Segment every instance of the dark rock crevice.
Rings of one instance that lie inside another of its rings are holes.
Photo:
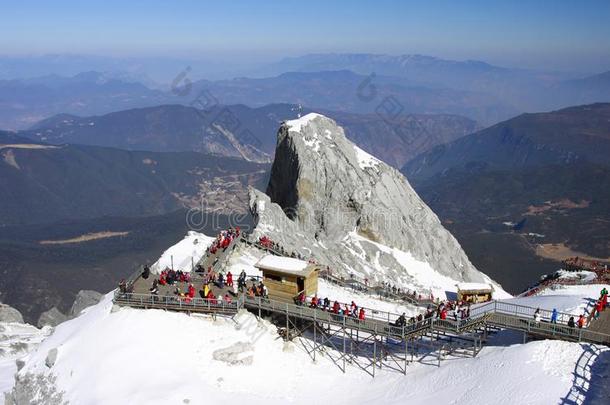
[[[295,152],[291,137],[288,137],[288,127],[282,126],[278,133],[278,141],[275,159],[272,166],[270,178],[266,193],[270,198],[273,203],[277,203],[284,211],[290,219],[295,219],[296,215],[297,204],[299,200],[297,181],[299,177],[299,161],[298,154]]]

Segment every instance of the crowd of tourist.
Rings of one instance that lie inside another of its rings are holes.
[[[215,271],[212,266],[205,270],[198,263],[196,271],[202,273],[203,279],[199,296],[215,306],[222,302],[230,304],[240,294],[244,294],[248,298],[268,298],[267,286],[259,279],[252,277],[249,281],[246,273],[243,269],[235,281],[231,271]],[[425,312],[407,318],[405,312],[389,324],[396,327],[406,327],[431,319],[460,321],[470,318],[470,303],[450,300],[440,302],[437,300],[438,305],[429,304]],[[198,295],[190,272],[166,268],[154,279],[149,292],[153,295],[158,295],[160,286],[174,286],[174,297],[189,303]],[[308,297],[302,291],[295,300],[296,304],[327,312],[342,317],[349,317],[355,320],[364,321],[367,315],[365,308],[359,306],[353,301],[349,304],[327,298],[320,298],[316,295]],[[558,311],[554,308],[547,319],[552,324],[562,323],[571,328],[583,328],[593,319],[597,319],[608,303],[608,292],[604,287],[592,310],[580,315],[576,320],[574,316],[560,318]],[[220,250],[226,250],[240,234],[240,228],[231,228],[220,232],[207,251],[207,254],[215,254]],[[375,291],[396,296],[407,296],[420,301],[425,299],[434,302],[434,296],[430,294],[429,298],[387,282],[383,282],[374,288]],[[257,242],[260,246],[288,256],[302,258],[294,253],[290,254],[284,250],[282,246],[266,236],[262,236]],[[122,280],[119,286],[120,292],[133,292],[133,286]],[[541,310],[537,309],[533,315],[535,324],[542,322]],[[148,279],[151,274],[149,266],[145,266],[141,274],[142,279]],[[369,279],[365,277],[363,285],[369,289]],[[332,276],[331,268],[327,266],[324,270]],[[221,290],[219,298],[215,295],[214,290]],[[354,281],[354,275],[350,273],[350,279]]]
[[[467,319],[470,315],[470,303],[458,303],[447,301],[442,303],[437,307],[429,304],[426,311],[407,319],[405,312],[392,322],[390,322],[390,326],[401,327],[412,325],[422,321],[434,318],[441,319],[447,319],[449,313],[451,312],[455,321],[459,319]],[[365,308],[359,306],[353,301],[349,304],[341,302],[337,300],[332,300],[327,297],[319,298],[316,294],[312,297],[308,297],[302,292],[295,298],[295,304],[312,308],[332,313],[339,316],[362,320],[366,320],[366,312]]]
[[[158,281],[159,285],[173,285],[180,282],[185,283],[189,283],[191,280],[191,276],[190,272],[185,272],[181,270],[174,270],[169,268],[162,271],[159,276]]]
[[[353,301],[349,305],[345,303],[341,303],[336,300],[332,301],[327,297],[322,299],[315,295],[309,299],[304,292],[300,292],[296,298],[295,303],[300,306],[308,306],[311,308],[330,312],[337,315],[354,318],[360,320],[365,320],[366,312],[364,308],[360,307]]]
[[[235,227],[224,230],[219,233],[216,238],[208,248],[205,254],[216,254],[220,250],[226,250],[231,244],[234,240],[240,236],[240,227]]]
[[[272,240],[267,236],[261,236],[256,244],[265,249],[270,250],[282,256],[300,259],[301,260],[307,260],[304,256],[299,253],[295,252],[290,252],[284,249],[282,245]]]

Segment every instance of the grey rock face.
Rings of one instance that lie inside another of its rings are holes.
[[[253,351],[254,349],[251,343],[247,342],[236,342],[236,343],[228,347],[217,350],[213,352],[213,357],[215,360],[224,362],[230,365],[251,365],[253,361]]]
[[[0,322],[24,323],[23,317],[21,313],[16,309],[8,305],[0,303]]]
[[[50,350],[49,351],[46,358],[45,359],[45,365],[49,368],[53,367],[57,359],[58,352],[58,348],[54,348]]]
[[[457,241],[442,225],[438,218],[420,198],[400,172],[359,149],[345,137],[343,130],[332,119],[316,114],[309,114],[301,119],[287,122],[279,129],[275,158],[266,195],[254,189],[250,189],[250,207],[257,225],[254,232],[255,237],[266,235],[287,249],[318,260],[347,275],[354,272],[364,277],[407,285],[448,285],[451,280],[481,282],[490,280],[473,266]],[[428,269],[424,263],[447,280],[425,281],[417,271],[409,272],[409,266]]]
[[[42,313],[38,321],[37,326],[41,328],[48,325],[54,327],[67,320],[69,318],[55,307],[52,308]]]
[[[63,397],[64,391],[59,391],[56,385],[56,376],[52,374],[51,375],[27,373],[23,375],[18,373],[15,378],[15,385],[10,393],[5,393],[5,404],[10,405],[54,405],[67,404]]]
[[[81,313],[81,311],[88,307],[96,304],[100,302],[103,297],[101,293],[94,291],[86,290],[79,291],[71,308],[69,315],[71,318],[76,317]]]

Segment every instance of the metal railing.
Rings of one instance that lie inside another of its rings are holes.
[[[393,326],[385,319],[380,319],[368,317],[363,320],[348,315],[338,314],[318,308],[313,308],[303,305],[298,305],[271,300],[261,297],[245,297],[244,304],[246,307],[268,311],[276,313],[285,314],[304,320],[327,323],[373,333],[386,335],[397,338],[403,338],[410,332],[414,332],[408,327],[399,327]]]
[[[229,303],[221,298],[215,299],[206,299],[194,297],[193,298],[177,296],[159,296],[151,294],[127,293],[123,293],[117,290],[114,295],[114,301],[116,304],[142,308],[156,308],[183,311],[226,313],[236,313],[239,309],[243,307],[243,298],[239,297]]]
[[[562,322],[552,323],[545,321],[537,322],[532,318],[536,308],[494,301],[472,308],[470,318],[456,320],[431,318],[399,327],[393,324],[399,315],[368,308],[370,314],[363,320],[351,316],[302,305],[297,305],[268,299],[261,297],[250,297],[242,295],[230,303],[220,299],[187,298],[176,296],[159,296],[148,294],[122,293],[116,290],[114,300],[116,304],[142,308],[158,308],[170,310],[232,314],[245,307],[285,314],[305,320],[325,322],[345,327],[402,339],[436,330],[460,334],[487,323],[510,329],[522,331],[550,338],[574,341],[582,341],[610,345],[610,335],[579,328],[571,327]],[[572,315],[561,313],[562,319]],[[540,310],[547,314],[552,311]]]
[[[580,342],[582,341],[610,345],[610,335],[581,328],[567,326],[567,321],[574,315],[557,311],[557,323],[550,323],[552,311],[540,308],[541,322],[534,320],[534,314],[537,308],[499,301],[492,301],[471,307],[469,317],[459,320],[430,318],[400,326],[395,326],[396,319],[401,315],[362,306],[366,314],[365,320],[361,320],[356,317],[332,312],[332,304],[324,309],[272,300],[262,297],[250,297],[243,293],[230,303],[221,298],[217,299],[189,298],[176,295],[157,296],[159,295],[122,292],[116,289],[114,299],[116,304],[142,308],[158,308],[170,310],[232,314],[245,307],[285,314],[306,320],[319,321],[401,339],[423,334],[436,330],[460,334],[487,323],[503,328],[521,331],[549,338]],[[137,279],[139,271],[129,278]],[[343,302],[341,308],[346,306]]]
[[[382,311],[370,310],[378,316],[367,316],[364,320],[348,315],[339,314],[326,310],[271,300],[261,297],[245,297],[244,305],[249,308],[268,311],[296,317],[300,319],[327,323],[399,339],[403,339],[428,333],[433,330],[441,330],[445,332],[462,333],[484,323],[488,317],[480,317],[476,319],[468,319],[455,321],[447,319],[428,318],[412,323],[408,323],[402,326],[396,326],[395,321],[400,315]]]

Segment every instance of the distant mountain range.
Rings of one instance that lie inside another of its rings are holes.
[[[253,161],[270,162],[275,149],[277,129],[282,121],[293,118],[312,110],[288,104],[274,104],[252,109],[243,105],[215,105],[205,110],[178,105],[167,105],[122,111],[101,116],[79,117],[63,114],[38,122],[31,130],[18,132],[23,136],[42,142],[54,144],[80,144],[105,146],[130,150],[143,150],[159,152],[176,152],[193,151],[242,158]],[[471,133],[480,128],[474,121],[460,116],[436,114],[424,115],[413,115],[402,113],[389,120],[378,114],[358,114],[341,112],[323,111],[345,127],[347,136],[366,150],[399,168],[412,157],[427,150],[436,145],[448,142]]]
[[[455,169],[475,171],[483,169],[492,170],[512,170],[556,164],[573,164],[581,162],[587,162],[610,165],[608,158],[610,151],[610,104],[606,103],[595,104],[568,108],[548,113],[525,114],[449,143],[440,145],[410,161],[403,170],[412,178],[425,178],[442,173],[449,169]]]
[[[66,113],[82,115],[91,115],[130,108],[162,104],[168,98],[165,93],[150,89],[141,83],[115,78],[106,74],[95,72],[85,72],[69,78],[53,75],[30,79],[8,80],[0,80],[0,128],[5,129],[26,128],[41,120],[60,113]]]
[[[190,68],[177,71],[169,90],[159,90],[159,86],[150,87],[151,83],[146,77],[112,70],[108,73],[86,72],[70,77],[51,75],[26,79],[0,80],[0,129],[24,129],[43,119],[62,113],[84,116],[99,115],[122,110],[168,104],[201,105],[202,94],[215,104],[243,104],[254,108],[275,103],[301,104],[309,108],[356,113],[381,112],[390,116],[400,111],[409,114],[446,114],[461,115],[475,120],[484,125],[490,125],[528,111],[544,111],[577,104],[609,101],[610,74],[604,73],[589,77],[582,75],[504,68],[477,61],[453,61],[418,55],[395,56],[367,54],[319,54],[287,59],[249,72],[240,78],[217,80],[197,80],[189,76]]]
[[[412,86],[443,87],[459,90],[487,94],[522,112],[545,110],[579,104],[605,101],[609,101],[610,72],[590,76],[552,71],[539,71],[527,69],[507,68],[492,65],[485,62],[472,60],[462,61],[449,60],[423,55],[338,54],[311,54],[298,57],[288,58],[266,67],[265,73],[269,76],[289,72],[314,72],[334,70],[348,70],[363,75],[376,74],[405,80]]]
[[[367,75],[374,72],[379,75],[404,78],[413,83],[426,84],[434,86],[443,86],[457,89],[472,90],[476,89],[478,84],[488,79],[521,78],[533,76],[535,72],[517,69],[510,69],[496,66],[480,61],[469,60],[465,61],[448,60],[424,55],[400,55],[336,53],[337,54],[312,54],[296,57],[286,58],[267,67],[267,75],[281,74],[283,72],[312,72],[338,70],[349,70],[359,74]],[[563,75],[556,75],[560,77],[570,77]]]
[[[263,162],[270,162],[271,158],[269,152],[273,150],[275,145],[275,132],[278,125],[277,115],[285,117],[296,116],[296,111],[291,111],[291,106],[279,105],[256,109],[252,109],[243,105],[227,106],[218,105],[206,110],[179,105],[163,105],[152,107],[133,109],[106,114],[101,116],[83,117],[61,114],[39,122],[31,130],[18,132],[23,135],[36,140],[56,144],[73,143],[114,147],[129,150],[143,150],[159,152],[176,152],[193,151],[241,158],[252,161]]]
[[[258,79],[244,78],[216,81],[200,81],[193,84],[193,89],[207,91],[217,96],[220,101],[225,104],[242,103],[255,106],[278,102],[291,103],[298,103],[311,108],[346,112],[367,113],[376,112],[391,117],[398,112],[436,114],[453,114],[465,116],[483,123],[495,122],[517,114],[519,110],[500,99],[485,93],[454,89],[447,87],[434,87],[412,83],[409,79],[380,75],[364,75],[355,73],[349,70],[334,70],[313,72],[290,72],[271,77]]]
[[[435,211],[465,246],[476,265],[488,272],[506,287],[515,291],[524,287],[523,280],[532,280],[532,276],[554,270],[559,260],[567,255],[589,256],[602,259],[610,258],[610,204],[610,104],[601,103],[568,108],[548,113],[526,114],[435,148],[411,160],[403,167],[403,171],[423,198]]]

